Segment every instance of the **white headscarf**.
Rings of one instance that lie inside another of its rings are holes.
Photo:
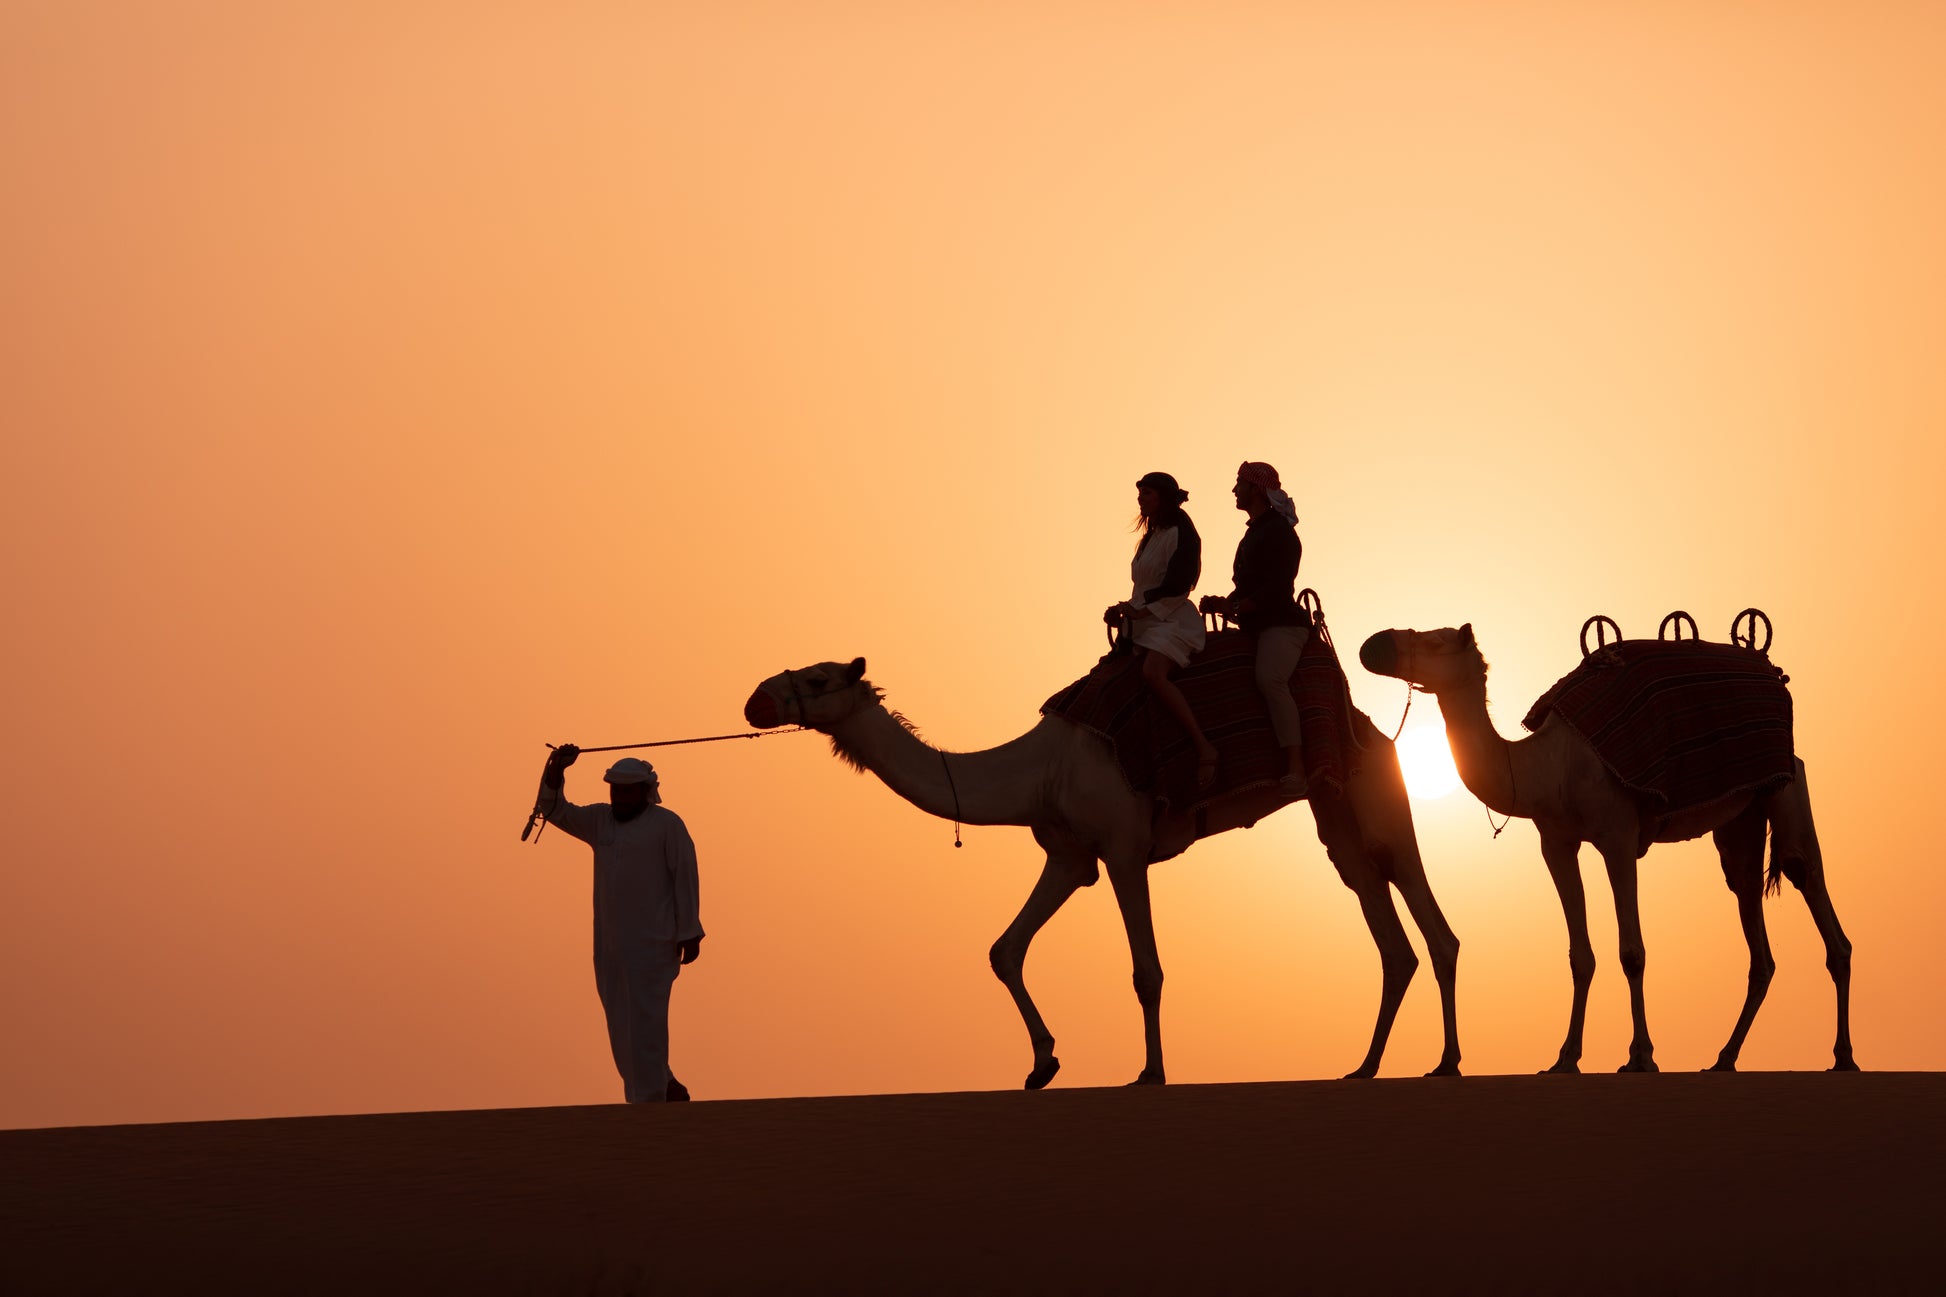
[[[1279,488],[1266,488],[1266,495],[1270,505],[1290,523],[1295,526],[1298,521],[1293,500],[1289,495]]]

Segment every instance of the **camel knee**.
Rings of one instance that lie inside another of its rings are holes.
[[[1134,971],[1132,980],[1134,989],[1139,1001],[1146,1006],[1159,1003],[1163,982],[1163,974],[1159,968],[1151,969],[1137,967]]]
[[[1459,941],[1455,938],[1437,945],[1429,945],[1428,953],[1431,960],[1436,980],[1442,984],[1454,982],[1456,976]]]
[[[1579,949],[1571,948],[1569,955],[1571,974],[1576,984],[1585,984],[1591,981],[1596,968],[1596,959],[1591,949]]]
[[[1637,946],[1623,946],[1619,953],[1619,963],[1626,977],[1632,980],[1640,978],[1645,970],[1646,960],[1644,948]]]
[[[1752,959],[1748,980],[1752,990],[1759,993],[1765,991],[1773,979],[1775,968],[1775,960],[1768,953]]]
[[[1386,951],[1382,953],[1382,977],[1387,984],[1402,986],[1409,983],[1419,966],[1419,960],[1408,945],[1396,951]]]
[[[1002,982],[1011,986],[1019,980],[1024,968],[1024,952],[1011,944],[1004,937],[995,942],[989,952],[989,963],[994,973]]]
[[[1826,968],[1835,979],[1849,978],[1851,970],[1852,947],[1850,942],[1842,936],[1828,944],[1827,951]]]

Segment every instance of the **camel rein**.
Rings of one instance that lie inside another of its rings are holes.
[[[745,732],[732,734],[652,741],[629,744],[578,748],[579,753],[631,750],[743,739],[756,739],[811,731],[801,726],[796,728]],[[536,844],[546,827],[547,819],[538,797],[521,835],[521,841],[526,842],[531,833]],[[552,751],[558,750],[556,744],[544,744]],[[534,832],[538,823],[541,832]]]
[[[1402,732],[1411,708],[1414,692],[1426,692],[1423,686],[1416,685],[1408,679],[1406,683],[1406,701],[1399,724],[1392,738],[1395,745]],[[1498,826],[1493,825],[1493,811],[1482,802],[1492,833],[1492,839],[1496,841],[1514,817],[1510,811]],[[1510,784],[1510,804],[1517,804],[1517,782],[1511,755],[1511,744],[1506,745]]]

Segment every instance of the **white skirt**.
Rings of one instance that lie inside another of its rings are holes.
[[[1179,666],[1185,666],[1192,656],[1202,650],[1205,644],[1204,620],[1186,597],[1158,599],[1134,615],[1130,624],[1134,642],[1138,647],[1163,654]]]

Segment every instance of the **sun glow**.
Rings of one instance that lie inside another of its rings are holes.
[[[1397,753],[1409,794],[1414,798],[1430,800],[1448,795],[1460,787],[1460,780],[1453,762],[1444,729],[1439,728],[1415,729],[1402,736],[1397,743]]]

